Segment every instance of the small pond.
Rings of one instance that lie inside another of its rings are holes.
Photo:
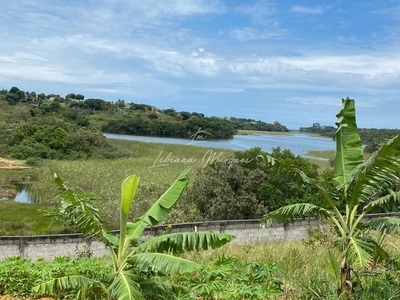
[[[30,185],[28,184],[17,183],[12,187],[7,189],[0,194],[0,200],[13,200],[22,203],[35,203],[35,200],[30,190]]]

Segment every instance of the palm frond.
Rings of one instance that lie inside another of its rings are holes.
[[[114,274],[112,282],[108,288],[110,291],[112,296],[117,300],[138,300],[143,299],[142,295],[140,291],[140,285],[132,279],[137,275],[133,271],[127,270],[125,271],[120,271]]]
[[[202,249],[206,250],[210,248],[213,249],[220,247],[231,241],[235,238],[233,235],[223,233],[205,232],[189,232],[185,233],[177,233],[167,234],[162,236],[158,236],[150,239],[142,243],[138,247],[139,252],[162,252],[181,253],[185,251],[191,251],[195,250],[198,251]]]
[[[67,219],[71,221],[78,231],[82,233],[85,236],[90,237],[97,236],[102,238],[101,232],[103,229],[103,222],[100,216],[100,213],[98,209],[92,206],[90,202],[80,197],[76,192],[72,190],[65,184],[64,179],[56,174],[54,174],[54,183],[59,187],[60,191],[57,196],[63,200],[60,204],[59,212]]]
[[[147,226],[154,226],[158,224],[158,223],[167,219],[169,211],[170,211],[179,199],[183,191],[188,183],[188,179],[187,174],[190,172],[191,168],[189,167],[182,172],[178,178],[170,187],[153,205],[144,215],[139,218],[133,223],[129,222],[127,226],[127,235],[129,240],[136,239],[140,237]]]
[[[375,244],[371,242],[371,240],[363,238],[359,238],[352,236],[354,237],[347,237],[348,241],[348,247],[346,250],[347,256],[351,264],[364,268],[368,267],[368,266],[372,259],[372,254],[375,249]]]
[[[165,272],[169,274],[174,273],[181,273],[192,272],[200,268],[202,266],[196,263],[189,260],[163,253],[139,253],[134,255],[130,258],[129,263],[134,266],[146,270],[150,268],[154,270],[159,271]]]
[[[387,251],[386,252],[382,245],[375,240],[373,239],[369,239],[369,240],[375,247],[373,254],[373,258],[376,262],[377,261],[389,260],[389,255]]]
[[[388,194],[376,200],[372,201],[365,206],[364,205],[363,211],[368,213],[372,212],[376,209],[379,209],[383,207],[393,207],[393,205],[399,205],[400,203],[400,191],[396,192],[390,189],[388,189]]]
[[[348,202],[354,205],[366,201],[378,192],[388,188],[399,179],[397,175],[400,170],[400,134],[383,143],[377,151],[372,154],[368,160],[358,166],[351,175],[348,186]]]
[[[384,231],[388,233],[400,233],[400,218],[390,217],[381,217],[379,218],[374,218],[363,224],[363,228],[364,227],[375,230]]]
[[[299,219],[314,218],[319,220],[332,218],[334,216],[332,212],[326,209],[316,205],[308,203],[299,203],[295,204],[289,205],[280,208],[272,212],[267,214],[262,218],[260,222],[265,224],[265,226],[270,226],[274,224],[280,223],[293,222]]]
[[[86,299],[87,294],[83,293],[86,292],[90,289],[96,289],[99,293],[102,288],[102,284],[99,282],[91,279],[84,276],[78,275],[73,276],[66,276],[50,280],[43,283],[34,287],[33,288],[34,293],[41,295],[50,295],[60,291],[75,289],[80,289],[79,297],[82,299]]]

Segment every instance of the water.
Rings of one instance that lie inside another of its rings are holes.
[[[305,134],[282,135],[266,134],[240,135],[235,135],[233,139],[227,140],[194,140],[179,138],[170,138],[156,137],[140,136],[113,134],[104,134],[105,137],[113,139],[118,139],[139,141],[151,143],[163,143],[189,145],[204,147],[218,148],[236,150],[247,150],[254,147],[261,147],[263,151],[271,152],[271,148],[281,147],[281,149],[289,149],[296,155],[305,156],[307,150],[335,150],[335,143],[331,138],[317,137]]]
[[[14,198],[14,202],[15,201],[23,203],[34,203],[34,198],[33,200],[30,194],[29,187],[27,186],[22,186],[17,192]]]
[[[22,203],[31,203],[29,204],[35,203],[35,199],[33,198],[31,194],[29,185],[21,184],[15,184],[16,190],[15,196],[7,196],[0,198],[0,200],[13,200]]]

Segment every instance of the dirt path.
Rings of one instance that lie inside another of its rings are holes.
[[[21,166],[19,161],[16,160],[12,160],[0,157],[0,169],[25,169],[30,167],[25,166]]]

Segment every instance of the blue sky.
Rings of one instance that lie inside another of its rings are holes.
[[[16,86],[23,90],[58,94],[79,93],[88,98],[100,98],[110,101],[122,99],[128,102],[152,104],[162,109],[173,108],[179,111],[202,112],[209,116],[233,116],[273,122],[278,121],[292,129],[318,122],[325,125],[334,125],[335,115],[340,108],[341,98],[350,97],[356,100],[358,127],[400,128],[400,0],[342,1],[261,0],[257,1],[215,0],[77,0],[60,1],[39,0],[2,1],[2,16],[0,24],[0,89]]]

